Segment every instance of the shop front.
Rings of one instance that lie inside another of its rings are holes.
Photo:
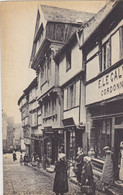
[[[64,130],[64,136],[65,148],[66,158],[71,161],[73,162],[75,160],[77,152],[77,148],[79,147],[83,147],[82,139],[82,135],[85,130],[85,127],[83,126],[79,127],[81,126],[76,126],[74,121],[72,117],[71,118],[63,119],[62,122],[63,120]]]
[[[43,150],[44,160],[46,161],[46,165],[49,166],[54,164],[58,159],[58,154],[62,146],[63,148],[64,146],[64,142],[63,142],[64,140],[63,129],[52,129],[51,125],[50,127],[44,127],[43,133],[44,137],[43,140],[44,138],[43,145]]]
[[[123,77],[121,74],[123,65],[118,64],[116,68],[113,69],[108,73],[104,75],[99,77],[100,78],[96,80],[86,86],[86,98],[87,120],[87,124],[86,129],[88,133],[89,131],[89,148],[93,147],[95,151],[95,158],[104,161],[105,157],[105,155],[103,149],[105,146],[109,146],[114,153],[115,158],[117,165],[117,169],[120,162],[119,155],[120,157],[120,142],[123,141]],[[93,90],[94,96],[90,96],[92,88]]]

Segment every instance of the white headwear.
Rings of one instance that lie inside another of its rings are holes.
[[[84,159],[85,160],[88,162],[91,161],[91,158],[87,156],[85,156]]]
[[[61,159],[65,157],[65,154],[64,153],[60,153],[59,155],[59,159]]]
[[[106,146],[102,149],[105,150],[110,150],[109,146]]]

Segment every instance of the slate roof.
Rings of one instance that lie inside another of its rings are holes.
[[[73,10],[61,8],[49,6],[43,5],[41,5],[42,10],[44,14],[45,19],[48,21],[60,22],[65,23],[73,23],[77,24],[79,23],[83,23],[87,21],[94,16],[94,13],[90,13],[86,12]]]
[[[91,35],[95,30],[96,32],[96,30],[100,25],[101,23],[107,16],[111,11],[113,8],[118,2],[118,0],[116,1],[109,1],[101,10],[88,21],[85,25],[84,30],[83,27],[84,26],[80,27],[80,31],[79,29],[80,33],[82,29],[82,31],[84,34],[84,42],[88,41],[87,40]]]

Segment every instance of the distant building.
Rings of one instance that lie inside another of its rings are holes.
[[[14,132],[13,145],[15,149],[20,150],[21,148],[21,144],[22,140],[21,142],[22,136],[22,130],[23,132],[22,128],[22,124],[14,124],[14,129],[15,127]]]
[[[10,147],[14,146],[13,145],[14,131],[15,130],[14,125],[14,118],[12,117],[7,117],[7,148],[10,149]]]
[[[7,151],[7,117],[6,113],[2,111],[2,133],[3,147],[3,151]]]

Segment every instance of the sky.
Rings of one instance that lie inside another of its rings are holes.
[[[19,108],[17,104],[18,100],[23,93],[23,91],[30,83],[36,75],[34,70],[29,68],[29,64],[31,53],[33,41],[37,12],[38,6],[41,4],[52,6],[78,10],[89,12],[96,13],[108,2],[104,0],[100,1],[87,1],[89,0],[71,1],[31,1],[6,1],[0,2],[0,34],[1,56],[1,69],[2,97],[2,107],[3,111],[5,111],[8,116],[14,117],[14,123],[21,123],[21,118]]]

